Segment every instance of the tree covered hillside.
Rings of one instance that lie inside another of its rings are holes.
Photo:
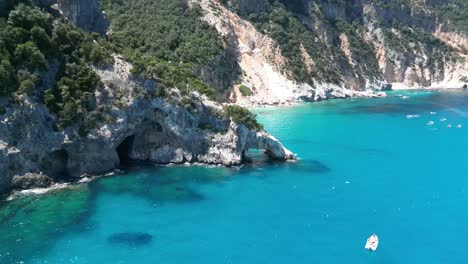
[[[205,22],[201,20],[202,12],[198,4],[190,7],[186,0],[137,0],[133,1],[111,0],[101,0],[102,9],[107,11],[111,22],[109,38],[135,67],[133,73],[157,80],[167,87],[176,87],[183,92],[187,92],[191,90],[196,90],[207,95],[211,98],[215,98],[215,88],[201,81],[196,69],[204,66],[214,59],[222,54],[224,50],[223,41],[215,30]]]
[[[90,67],[91,64],[107,63],[111,61],[107,42],[97,34],[88,33],[35,7],[20,4],[5,17],[0,19],[0,96],[9,97],[11,101],[22,101],[28,95],[42,100],[59,118],[58,128],[63,128],[75,124],[86,123],[94,114],[96,110],[93,103],[95,90],[101,85],[98,77]]]
[[[196,5],[189,7],[185,0],[119,1],[107,0],[102,2],[103,7],[108,11],[111,22],[111,29],[105,39],[96,33],[86,32],[60,17],[30,3],[14,5],[14,1],[2,9],[4,16],[0,18],[0,97],[8,98],[12,105],[31,99],[42,103],[58,117],[53,129],[58,130],[70,127],[77,128],[81,135],[85,135],[99,123],[112,121],[109,115],[110,105],[102,105],[96,103],[96,92],[103,92],[104,85],[94,70],[93,66],[113,64],[112,54],[123,54],[125,59],[133,63],[131,74],[158,82],[158,93],[151,96],[168,97],[171,89],[176,88],[184,95],[188,95],[190,91],[197,91],[212,99],[217,96],[214,87],[204,82],[197,73],[198,69],[211,61],[224,51],[223,41],[214,29],[200,19],[202,10]],[[256,129],[258,125],[251,126],[253,116],[249,115],[249,121],[245,123],[235,111],[231,111],[228,115],[236,114],[238,121]],[[5,105],[0,107],[0,115],[5,113]]]

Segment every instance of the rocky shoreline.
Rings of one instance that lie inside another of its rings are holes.
[[[219,164],[226,166],[242,165],[249,149],[262,149],[272,159],[286,160],[295,159],[295,155],[281,144],[276,138],[262,130],[258,131],[252,130],[241,124],[237,124],[224,115],[222,105],[209,100],[204,96],[194,93],[190,94],[188,98],[179,94],[176,90],[172,90],[169,98],[149,97],[158,87],[155,82],[135,78],[128,73],[131,65],[117,57],[113,66],[95,70],[104,84],[104,88],[96,92],[97,105],[112,106],[106,113],[108,120],[102,122],[86,136],[79,135],[75,126],[56,132],[53,125],[55,118],[43,105],[27,97],[19,104],[8,107],[0,122],[0,170],[3,174],[0,178],[0,193],[8,192],[13,188],[34,188],[77,179],[90,175],[99,175],[119,167],[124,160],[146,161],[159,164],[179,164],[190,163]],[[182,104],[183,100],[190,101],[190,105]]]

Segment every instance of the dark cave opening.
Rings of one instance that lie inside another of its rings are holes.
[[[60,149],[50,152],[48,156],[41,162],[43,163],[45,168],[48,168],[47,174],[54,176],[55,178],[62,179],[69,177],[69,173],[67,165],[69,157],[69,156],[68,152],[64,149]]]
[[[136,136],[132,135],[125,138],[125,140],[120,144],[119,144],[116,150],[120,161],[120,164],[127,164],[131,162],[130,153],[132,149],[133,144],[135,137]]]

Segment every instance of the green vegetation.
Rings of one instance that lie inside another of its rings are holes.
[[[133,74],[141,76],[146,79],[151,79],[156,81],[163,85],[164,91],[171,88],[177,88],[185,95],[192,91],[196,91],[207,96],[209,99],[215,99],[215,90],[210,86],[198,79],[192,71],[190,64],[177,64],[157,59],[150,56],[140,56],[138,57],[129,57],[134,63],[131,72]]]
[[[439,5],[435,5],[435,3],[429,2],[428,6],[452,29],[468,35],[468,2],[465,0],[451,0],[446,2],[448,3],[443,3]]]
[[[118,48],[125,57],[135,65],[132,73],[157,81],[168,88],[176,87],[184,93],[195,91],[202,93],[213,99],[215,95],[214,89],[200,80],[193,72],[196,67],[204,65],[220,54],[223,50],[223,43],[216,30],[200,19],[202,15],[200,6],[196,5],[190,8],[185,0],[136,0],[132,1],[104,0],[101,5],[107,12],[111,20],[111,32],[110,39]]]
[[[5,107],[0,106],[0,115],[4,115],[6,112],[6,111]]]
[[[243,96],[251,96],[253,94],[250,88],[244,85],[241,85],[239,88],[239,90]]]
[[[290,77],[298,81],[312,83],[312,79],[334,83],[339,83],[343,80],[335,73],[339,71],[335,64],[329,62],[334,59],[338,64],[347,63],[339,49],[333,50],[329,50],[325,44],[321,43],[317,35],[312,31],[307,28],[278,0],[271,0],[268,4],[268,12],[259,14],[251,14],[248,18],[258,30],[268,35],[278,43],[281,49],[282,53],[288,60],[286,67],[286,71],[292,75]],[[303,58],[303,49],[314,59],[314,66],[310,73]],[[288,3],[288,8],[293,9],[294,3]]]
[[[264,128],[262,124],[258,123],[257,118],[256,120],[256,115],[252,113],[247,109],[243,107],[235,105],[226,105],[225,107],[224,105],[224,110],[228,117],[229,117],[236,123],[242,124],[249,128],[249,129],[256,130],[261,130]]]
[[[9,13],[8,20],[0,18],[0,96],[15,97],[24,94],[41,98],[51,111],[58,114],[60,127],[64,128],[75,123],[81,124],[87,117],[89,113],[95,110],[93,103],[95,89],[100,86],[99,78],[88,65],[93,64],[110,62],[110,54],[107,42],[95,34],[86,33],[80,29],[64,21],[55,19],[49,14],[37,8],[21,4]],[[42,87],[43,79],[52,63],[60,66],[56,77],[57,83],[56,87]]]

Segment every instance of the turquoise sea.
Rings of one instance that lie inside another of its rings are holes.
[[[335,100],[275,109],[261,109],[256,111],[267,129],[301,158],[298,163],[277,163],[264,160],[260,152],[251,151],[255,162],[240,168],[172,167],[145,166],[133,168],[120,175],[105,177],[86,185],[41,196],[30,196],[3,203],[0,209],[0,263],[162,263],[166,264],[195,263],[211,264],[228,263],[334,263],[405,264],[468,263],[468,91],[394,91],[387,98]],[[380,236],[380,246],[375,253],[364,249],[365,241],[374,231]]]

